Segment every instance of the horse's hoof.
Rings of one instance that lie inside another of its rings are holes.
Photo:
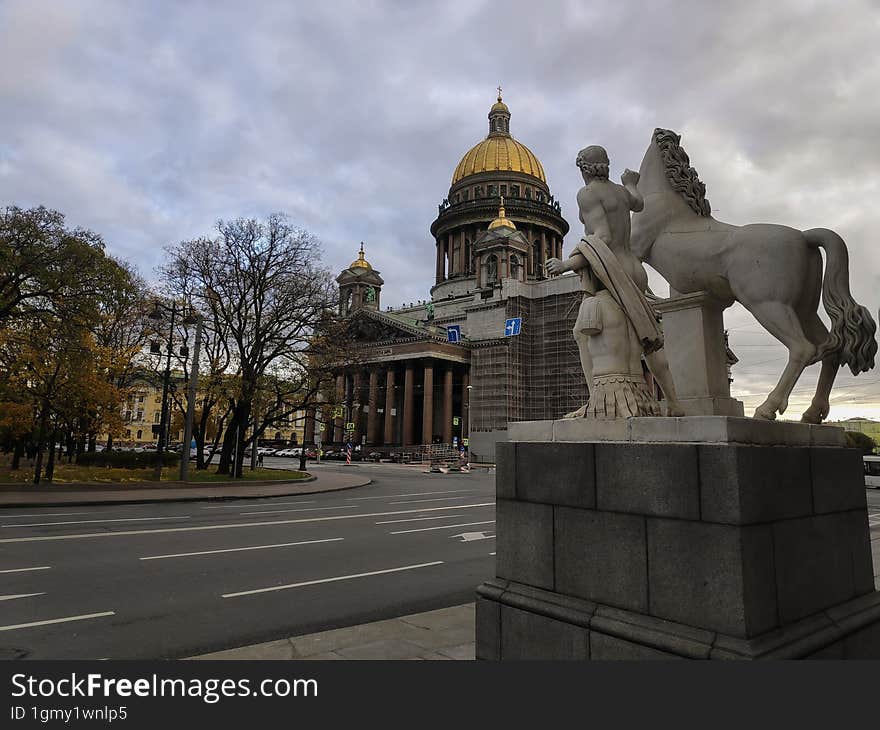
[[[771,420],[771,421],[776,419],[776,414],[775,410],[760,407],[756,409],[753,417],[754,419],[763,420]]]
[[[817,425],[821,424],[827,416],[827,411],[820,407],[810,406],[803,414],[801,420],[803,423],[807,423]]]

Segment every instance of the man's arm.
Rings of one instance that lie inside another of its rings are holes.
[[[589,266],[586,258],[578,251],[574,251],[568,259],[564,261],[556,258],[551,258],[547,260],[546,265],[547,271],[552,275],[558,275],[570,271],[578,271]]]
[[[626,191],[630,210],[634,212],[639,212],[643,210],[644,206],[644,200],[637,187],[640,177],[639,173],[626,169],[621,177],[621,181]]]

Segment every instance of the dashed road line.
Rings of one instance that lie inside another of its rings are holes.
[[[222,594],[222,598],[229,598],[268,592],[272,592],[307,586],[347,580],[378,575],[393,573],[440,565],[443,564],[443,561],[436,561],[427,563],[417,564],[355,574],[320,579],[290,584],[224,594]]]
[[[103,612],[72,616],[59,618],[5,626],[0,626],[0,631],[7,631],[26,628],[56,624],[89,619],[116,615],[114,611]]]
[[[31,567],[0,570],[0,574],[25,572],[51,569],[51,566],[37,566],[35,567]]]
[[[174,517],[156,517],[134,518],[101,519],[93,520],[69,521],[39,523],[13,524],[6,524],[0,525],[0,527],[7,528],[38,527],[77,524],[117,522],[150,521],[175,520],[190,519],[190,516],[176,516]]]
[[[243,551],[247,551],[268,549],[312,544],[332,542],[345,540],[341,537],[333,538],[275,544],[224,549],[219,549],[204,551],[148,556],[139,558],[140,561],[196,556]]]
[[[495,523],[495,520],[489,520],[487,521],[475,522],[441,526],[437,526],[425,528],[421,528],[391,532],[392,535],[405,534],[409,533],[444,529],[448,529],[467,526],[487,524]]]
[[[0,602],[36,596],[45,595],[45,592],[39,592],[35,593],[18,594],[4,595],[0,595]]]
[[[358,505],[346,505],[344,506],[318,507],[316,508],[290,509],[268,510],[264,511],[244,512],[238,513],[241,515],[253,515],[266,514],[285,513],[296,512],[317,511],[346,509],[356,509]]]

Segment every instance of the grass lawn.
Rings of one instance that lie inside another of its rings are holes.
[[[56,464],[52,484],[65,484],[75,482],[127,483],[153,481],[153,468],[130,469],[99,467],[85,467],[72,464]],[[251,470],[245,465],[242,481],[288,481],[306,478],[308,473],[292,470],[266,469]],[[33,476],[33,468],[22,459],[21,468],[15,472],[9,471],[8,463],[0,463],[0,484],[31,484]],[[227,474],[217,474],[213,467],[208,470],[197,471],[192,465],[189,474],[189,481],[196,483],[224,482],[233,481]],[[163,468],[162,481],[177,481],[179,477],[178,466]]]

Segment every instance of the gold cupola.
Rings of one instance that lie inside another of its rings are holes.
[[[488,227],[488,231],[502,227],[506,227],[516,231],[516,228],[514,222],[506,217],[504,205],[504,199],[502,195],[499,210],[498,217],[491,222]]]
[[[455,170],[452,180],[452,186],[469,176],[485,172],[515,172],[533,176],[546,184],[546,177],[541,163],[528,147],[513,138],[509,130],[510,112],[508,106],[503,102],[499,88],[497,101],[491,108],[488,116],[489,122],[489,133],[486,138],[473,147],[462,157]]]
[[[372,270],[372,266],[365,260],[364,244],[362,241],[360,244],[360,250],[357,259],[350,264],[349,268],[353,269],[364,268],[362,269]]]

